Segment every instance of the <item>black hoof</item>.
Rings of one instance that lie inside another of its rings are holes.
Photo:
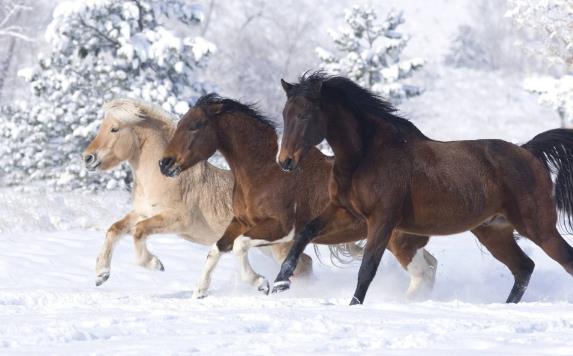
[[[285,291],[289,289],[290,287],[290,281],[286,280],[287,281],[276,281],[274,282],[272,292],[273,294]]]
[[[349,305],[361,305],[362,303],[363,302],[358,299],[359,298],[353,297]]]
[[[110,275],[110,274],[108,271],[97,276],[95,284],[96,286],[100,286],[101,285],[109,279]]]
[[[258,287],[258,291],[266,295],[268,295],[270,291],[270,288],[269,283],[265,278],[265,281],[259,286]]]

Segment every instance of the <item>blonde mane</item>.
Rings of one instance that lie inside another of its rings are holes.
[[[130,98],[117,98],[105,103],[103,107],[104,115],[104,119],[108,117],[112,117],[126,124],[137,124],[147,119],[153,119],[168,125],[169,127],[173,127],[176,121],[176,117],[167,112],[157,105],[146,102],[142,100]]]

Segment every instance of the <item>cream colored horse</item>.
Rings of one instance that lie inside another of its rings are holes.
[[[84,161],[88,170],[109,170],[124,161],[129,161],[134,177],[133,210],[109,228],[96,263],[96,285],[101,285],[109,278],[112,253],[116,242],[124,235],[130,232],[133,236],[138,264],[151,269],[164,270],[161,261],[147,249],[146,240],[149,235],[163,233],[177,234],[183,238],[204,245],[213,245],[221,236],[233,216],[231,201],[233,178],[230,171],[220,169],[206,162],[197,165],[175,178],[167,178],[160,173],[158,163],[175,128],[174,120],[170,115],[155,106],[134,99],[116,99],[104,105],[104,117],[97,135],[84,152]],[[239,255],[242,279],[268,292],[268,282],[261,276],[255,273],[249,264],[247,254]],[[291,244],[280,244],[272,247],[272,255],[279,264],[284,260]],[[210,274],[201,276],[194,297],[204,297],[204,286],[209,284]],[[312,269],[312,259],[306,254],[297,273],[309,273]]]

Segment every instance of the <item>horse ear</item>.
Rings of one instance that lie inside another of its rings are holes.
[[[287,95],[288,96],[290,91],[291,91],[294,86],[294,85],[287,82],[283,79],[281,77],[281,83],[282,87]]]

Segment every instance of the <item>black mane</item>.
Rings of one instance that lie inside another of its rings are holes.
[[[273,129],[274,130],[276,128],[275,123],[261,114],[255,104],[245,104],[232,99],[222,97],[215,93],[212,93],[201,96],[194,105],[200,107],[215,104],[222,104],[221,113],[242,113]]]
[[[331,76],[321,71],[317,71],[310,74],[305,73],[299,79],[299,83],[294,85],[288,95],[301,95],[311,99],[317,96],[316,89],[321,82],[320,100],[324,100],[341,104],[359,118],[363,118],[369,115],[385,120],[397,129],[399,133],[404,134],[412,133],[426,137],[414,124],[407,119],[397,115],[397,110],[392,104],[381,97],[362,87],[346,77],[340,76]]]

